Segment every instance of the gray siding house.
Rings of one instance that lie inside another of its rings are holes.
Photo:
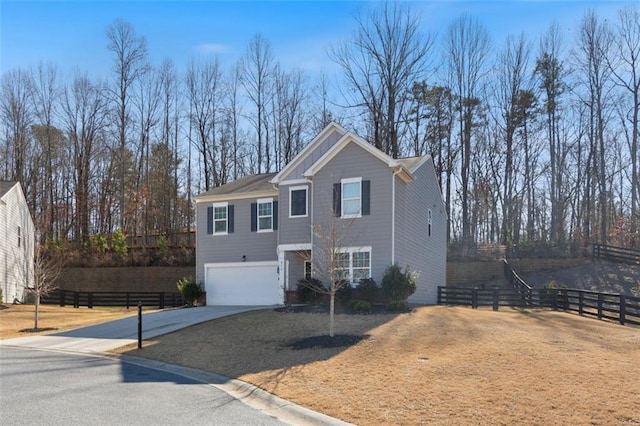
[[[23,301],[25,287],[32,287],[34,276],[34,226],[24,194],[20,184],[15,182],[0,181],[0,287],[2,291],[2,303],[10,303],[15,300]]]
[[[393,262],[419,272],[418,289],[408,302],[420,304],[434,304],[437,300],[437,286],[446,284],[446,214],[432,159],[428,156],[393,159],[358,136],[332,122],[278,173],[251,175],[196,196],[196,279],[203,284],[209,305],[267,305],[284,303],[284,290],[295,290],[299,279],[316,275],[312,269],[319,267],[320,252],[328,245],[339,247],[341,264],[340,273],[355,285],[361,278],[370,277],[380,284],[385,269]]]

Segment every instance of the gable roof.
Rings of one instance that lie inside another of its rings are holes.
[[[318,143],[322,141],[334,131],[343,136],[349,132],[341,126],[334,122],[330,122],[326,127],[303,148],[301,152],[296,155],[290,162],[286,164],[280,172],[275,175],[271,182],[271,183],[278,184],[291,172],[307,158],[313,151]]]
[[[306,177],[310,178],[321,169],[332,159],[350,143],[354,143],[384,163],[396,172],[403,181],[408,182],[413,181],[414,178],[410,170],[406,168],[402,162],[392,158],[362,138],[350,132],[348,132],[335,144],[317,161],[302,174]]]
[[[17,182],[7,181],[0,181],[0,198],[1,198],[10,190],[17,184]]]
[[[277,195],[277,191],[270,182],[277,173],[264,173],[260,174],[248,175],[240,178],[232,182],[219,186],[199,195],[193,197],[195,201],[207,201],[226,200],[264,196],[270,196]]]

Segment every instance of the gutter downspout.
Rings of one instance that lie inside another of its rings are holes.
[[[398,167],[392,174],[392,210],[391,219],[392,223],[391,236],[391,265],[395,264],[395,232],[396,222],[395,218],[396,204],[396,176],[401,172],[401,168]]]

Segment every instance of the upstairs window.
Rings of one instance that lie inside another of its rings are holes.
[[[346,218],[361,217],[361,178],[357,178],[353,179],[344,179],[341,181],[342,197],[341,203],[342,211],[342,217]]]
[[[370,214],[370,181],[359,177],[355,178],[349,178],[343,179],[338,183],[334,183],[333,194],[333,206],[335,215],[344,218],[356,218]]]
[[[291,187],[289,191],[290,197],[290,217],[307,217],[307,189],[306,185],[301,187]]]
[[[427,216],[428,226],[428,236],[430,237],[432,233],[432,212],[429,208]]]
[[[257,232],[272,231],[273,217],[273,210],[272,199],[264,199],[258,200],[257,207]]]
[[[19,225],[17,228],[17,247],[20,248],[21,248],[22,244],[22,235],[21,228]]]
[[[256,203],[251,203],[251,232],[270,232],[277,229],[278,220],[277,219],[277,210],[278,202],[269,197],[264,199],[258,199]]]
[[[225,202],[223,203],[215,203],[207,209],[207,233],[213,235],[225,235],[233,232],[233,220],[234,206]]]

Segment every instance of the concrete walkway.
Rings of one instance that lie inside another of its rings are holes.
[[[123,362],[136,364],[185,376],[216,387],[253,408],[264,412],[286,423],[297,425],[333,425],[340,426],[349,424],[284,400],[242,381],[198,370],[125,355],[110,355],[105,352],[137,341],[137,316],[134,316],[101,324],[53,334],[0,340],[0,352],[3,346],[88,354],[119,359]],[[142,319],[142,339],[147,339],[171,332],[203,322],[252,310],[264,309],[269,307],[217,306],[172,310],[143,314]]]
[[[102,353],[128,344],[137,342],[137,323],[138,319],[136,315],[129,317],[97,325],[52,334],[0,340],[0,347],[5,345],[29,348],[70,351],[85,353]],[[256,309],[262,309],[266,307],[226,306],[211,306],[167,310],[158,312],[143,314],[142,319],[142,340],[165,334],[203,322]]]

